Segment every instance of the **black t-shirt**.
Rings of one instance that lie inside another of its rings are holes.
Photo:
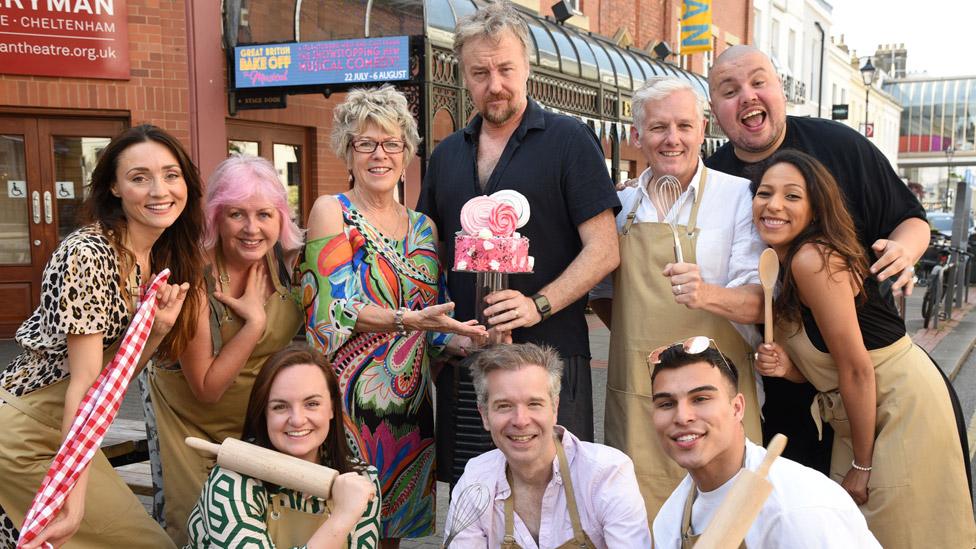
[[[560,275],[582,249],[578,226],[603,211],[620,206],[607,169],[599,140],[590,128],[572,117],[547,112],[529,98],[521,123],[510,138],[484,190],[477,181],[477,143],[482,121],[480,114],[466,127],[448,137],[435,148],[428,165],[417,208],[431,218],[437,226],[444,244],[448,287],[456,304],[455,315],[460,321],[475,318],[475,274],[450,271],[454,253],[454,234],[460,230],[460,210],[470,198],[504,189],[514,189],[526,196],[531,208],[530,221],[518,231],[530,240],[530,254],[535,257],[534,273],[509,275],[509,287],[531,296]],[[513,331],[515,342],[544,343],[555,347],[561,356],[589,355],[588,332],[584,314],[586,295],[536,326]]]
[[[915,196],[897,175],[886,157],[867,139],[849,127],[834,121],[816,118],[787,116],[785,140],[779,149],[792,148],[809,154],[824,164],[837,181],[853,219],[861,243],[870,254],[870,247],[877,239],[885,238],[904,220],[915,217],[925,219],[924,210]],[[754,164],[744,162],[734,155],[732,143],[728,142],[705,161],[709,168],[752,179],[755,171]]]
[[[887,306],[886,301],[881,297],[878,281],[873,277],[868,277],[864,282],[865,301],[858,300],[856,311],[860,330],[865,347],[869,351],[886,347],[904,336],[906,332],[903,321],[898,314]],[[815,321],[811,309],[801,305],[801,315],[804,327],[810,340],[819,351],[826,353],[830,352]]]

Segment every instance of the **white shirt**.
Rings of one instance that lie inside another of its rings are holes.
[[[759,258],[766,245],[760,238],[752,220],[752,195],[749,189],[749,180],[709,169],[706,175],[706,187],[699,206],[696,226],[700,229],[696,241],[696,263],[699,267],[704,282],[721,287],[734,288],[749,284],[759,284],[758,268]],[[648,182],[654,178],[649,167],[639,176],[637,185],[617,192],[622,208],[616,217],[618,233],[622,232],[628,215],[640,198],[641,202],[636,212],[635,223],[658,222],[659,217],[647,190]],[[684,225],[688,223],[704,165],[699,158],[698,167],[688,187],[676,202],[678,223]],[[613,282],[611,273],[588,293],[590,299],[613,298]],[[731,323],[753,348],[761,341],[754,327]]]
[[[582,527],[598,549],[650,548],[651,544],[644,502],[639,491],[632,461],[624,453],[606,446],[582,441],[558,425],[557,432],[563,432],[562,441],[571,474],[575,497]],[[454,489],[446,521],[445,538],[450,532],[455,514],[464,502],[459,502],[459,496],[466,487],[481,482],[489,491],[491,499],[488,510],[453,540],[451,548],[483,549],[500,547],[504,534],[504,501],[512,492],[505,475],[506,459],[500,450],[495,449],[469,460],[462,475]],[[573,534],[557,455],[553,461],[553,476],[544,492],[538,545],[518,514],[514,513],[514,537],[522,549],[543,549],[556,547],[573,538]]]
[[[866,521],[854,502],[841,486],[817,471],[782,457],[776,459],[770,469],[768,479],[774,488],[744,540],[748,548],[805,549],[841,548],[880,549],[881,546],[869,530]],[[658,549],[680,549],[683,508],[694,482],[688,474],[664,504],[653,522],[654,547]],[[701,534],[740,474],[736,474],[733,478],[712,492],[699,492],[692,510],[692,527],[695,534]],[[746,468],[755,471],[766,455],[765,449],[746,440]]]

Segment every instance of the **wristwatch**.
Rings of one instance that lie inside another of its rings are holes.
[[[531,297],[540,316],[542,321],[547,320],[552,314],[550,302],[546,296],[540,293],[536,293]]]

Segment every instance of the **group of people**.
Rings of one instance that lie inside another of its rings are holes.
[[[545,110],[528,96],[530,31],[510,4],[496,1],[459,20],[453,45],[476,116],[433,149],[416,211],[397,203],[396,189],[421,140],[405,97],[390,86],[351,91],[334,111],[331,146],[349,169],[349,191],[316,199],[303,232],[290,217],[285,190],[270,162],[240,155],[224,161],[204,184],[181,144],[149,124],[128,129],[105,149],[94,172],[80,228],[60,243],[43,274],[40,306],[16,333],[23,351],[0,376],[0,543],[11,543],[83,396],[117,347],[151,274],[170,268],[140,366],[146,366],[147,408],[162,512],[158,522],[148,515],[100,452],[86,468],[54,521],[29,546],[126,547],[397,547],[400,539],[432,535],[435,527],[435,478],[455,484],[445,532],[454,547],[689,547],[705,529],[742,467],[755,468],[766,453],[758,444],[778,433],[789,434],[787,450],[770,471],[773,492],[745,540],[749,547],[971,547],[976,543],[965,435],[953,389],[930,358],[908,338],[891,296],[912,289],[913,266],[929,242],[923,210],[877,149],[857,133],[831,121],[786,116],[783,88],[769,58],[750,46],[733,46],[717,58],[709,76],[711,109],[730,142],[703,162],[706,104],[688,84],[673,78],[653,78],[633,95],[633,140],[650,166],[632,184],[614,189],[597,135],[579,120]],[[504,189],[521,192],[532,207],[532,221],[520,231],[532,241],[535,272],[510,278],[510,286],[475,304],[475,275],[445,269],[465,201]],[[329,501],[224,468],[183,444],[188,435],[219,443],[230,436],[339,471]],[[604,445],[595,444],[585,309],[588,303],[611,330]],[[770,246],[781,263],[773,341],[762,343],[755,325],[764,319],[758,256]],[[489,508],[468,529],[456,530],[472,485],[489,493]],[[666,175],[678,183],[676,198],[660,183]],[[487,327],[472,320],[483,307]],[[483,437],[458,436],[468,426]]]

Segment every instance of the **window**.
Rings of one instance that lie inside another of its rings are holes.
[[[779,35],[780,27],[779,20],[774,18],[772,21],[770,29],[771,30],[770,37],[770,51],[774,59],[779,59]]]
[[[796,64],[796,32],[794,29],[790,29],[788,35],[788,49],[787,53],[788,61],[788,65],[791,71],[795,74],[800,74],[800,73]]]

